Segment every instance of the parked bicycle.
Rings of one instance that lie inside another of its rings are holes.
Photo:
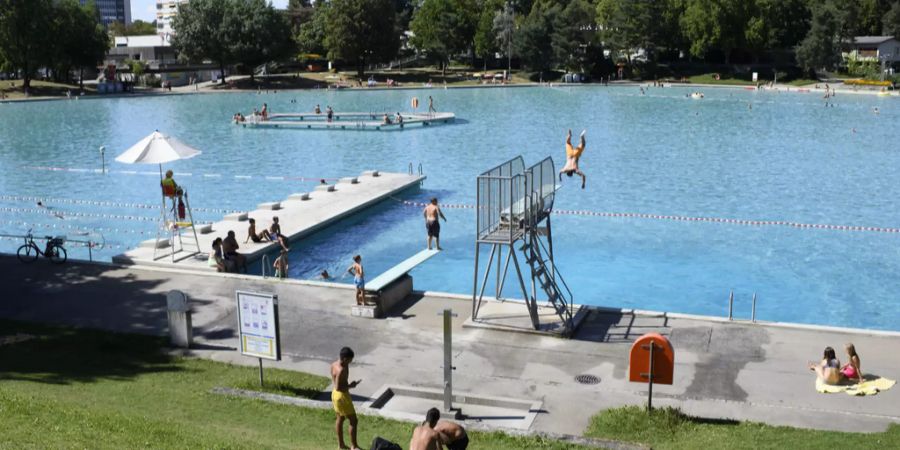
[[[52,263],[60,264],[65,263],[67,259],[67,253],[63,245],[65,241],[63,237],[59,237],[45,236],[47,243],[43,252],[34,241],[31,228],[29,229],[25,239],[25,244],[19,247],[17,254],[18,259],[25,263],[30,263],[36,261],[39,256],[44,256],[50,259]]]

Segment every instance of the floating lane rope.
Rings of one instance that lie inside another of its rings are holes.
[[[45,203],[66,204],[73,204],[97,206],[148,209],[158,209],[162,206],[158,204],[149,204],[118,202],[70,199],[52,198],[46,197],[24,196],[0,195],[0,200],[20,202],[35,202],[40,201]],[[192,211],[229,214],[242,211],[236,210],[221,209],[211,208],[204,208],[192,208]]]
[[[242,174],[230,176],[231,178],[240,180],[261,179],[276,181],[291,181],[318,182],[322,180],[329,181],[339,181],[341,178],[327,177],[284,176],[251,175]],[[42,166],[22,166],[23,169],[43,171],[79,173],[95,173],[100,174],[104,172],[100,169]],[[107,174],[130,175],[159,176],[159,172],[147,171],[113,170],[106,170]],[[190,177],[195,176],[207,178],[221,178],[225,175],[213,173],[184,173],[178,172],[177,177]]]
[[[807,229],[814,229],[890,233],[900,233],[900,228],[846,225],[824,224],[769,220],[754,220],[729,218],[651,214],[643,213],[609,212],[582,210],[553,210],[554,215],[568,215],[594,217],[623,218],[630,218],[660,220],[690,222],[697,222],[720,223],[750,226],[780,226]],[[441,208],[452,209],[476,209],[475,205],[463,204],[440,204]],[[407,206],[418,207],[425,207],[430,203],[406,201],[392,197],[390,198]]]
[[[93,213],[71,212],[68,211],[64,212],[49,210],[26,208],[18,208],[0,207],[0,211],[6,212],[25,213],[29,213],[55,216],[63,219],[71,217],[86,218],[99,218],[117,220],[128,220],[150,222],[159,221],[158,217],[105,214]]]

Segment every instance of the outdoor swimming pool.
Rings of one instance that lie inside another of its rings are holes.
[[[128,166],[112,162],[115,156],[157,128],[203,150],[202,156],[170,165],[191,196],[198,220],[219,219],[223,210],[246,209],[310,189],[314,182],[278,177],[334,178],[359,174],[362,170],[404,171],[421,163],[428,178],[421,191],[407,194],[403,199],[418,202],[437,195],[443,203],[473,205],[476,174],[520,153],[529,165],[550,154],[562,165],[564,131],[589,129],[582,166],[588,177],[585,191],[567,177],[557,199],[556,209],[888,227],[899,227],[897,170],[900,164],[900,105],[896,98],[837,95],[834,108],[825,108],[819,95],[706,88],[703,101],[684,98],[690,88],[652,88],[642,97],[636,87],[537,88],[348,92],[307,91],[264,94],[246,93],[0,104],[0,233],[21,234],[33,225],[36,235],[65,234],[75,240],[79,230],[100,230],[108,246],[93,255],[105,260],[155,235],[154,210],[130,206],[157,204],[157,166]],[[900,233],[837,230],[635,218],[558,215],[553,217],[556,260],[578,303],[725,316],[729,291],[734,290],[736,316],[749,317],[751,295],[757,292],[759,319],[897,330],[900,317]],[[290,276],[310,279],[324,269],[341,274],[354,253],[362,254],[370,278],[424,247],[425,234],[420,208],[389,201],[293,247]],[[346,111],[405,111],[413,95],[424,101],[431,94],[439,110],[455,112],[458,124],[395,133],[245,129],[228,124],[232,114],[267,103],[273,112],[306,112],[318,104]],[[416,289],[472,293],[475,218],[472,209],[446,209],[441,243],[446,251],[414,271]],[[99,146],[105,146],[109,175],[33,168],[99,169]],[[64,219],[37,208],[31,196],[43,197]],[[0,250],[13,253],[20,242],[2,239]],[[70,257],[88,257],[85,249],[70,249]],[[62,203],[62,199],[89,200],[104,204]],[[519,296],[513,285],[505,294]]]

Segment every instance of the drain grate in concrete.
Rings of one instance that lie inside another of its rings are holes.
[[[595,385],[600,383],[600,378],[596,376],[587,374],[576,375],[575,379],[578,383],[586,385]]]

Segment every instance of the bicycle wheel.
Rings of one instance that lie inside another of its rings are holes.
[[[20,246],[17,252],[17,256],[20,261],[24,263],[29,263],[33,262],[37,259],[39,254],[38,249],[33,245],[29,244],[25,244]]]
[[[62,247],[55,244],[50,251],[49,257],[51,261],[56,264],[62,264],[66,262],[67,258],[67,254],[66,250]]]

